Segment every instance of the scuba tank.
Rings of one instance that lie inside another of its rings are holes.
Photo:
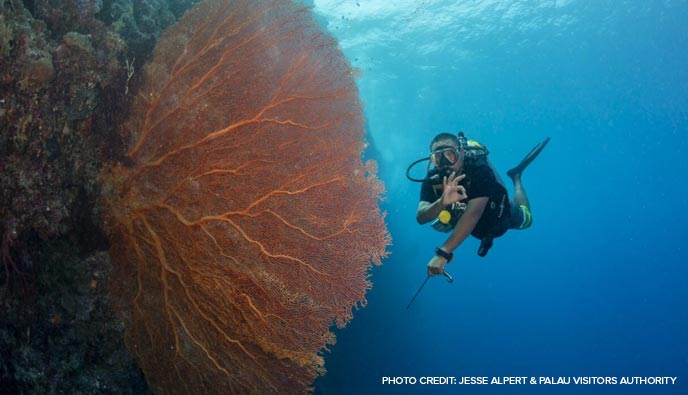
[[[489,150],[485,146],[474,140],[468,140],[465,136],[463,132],[459,132],[457,136],[459,141],[459,147],[465,149],[464,164],[465,167],[474,167],[487,162],[487,157],[489,154]]]

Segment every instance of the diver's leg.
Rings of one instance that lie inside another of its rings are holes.
[[[514,185],[514,203],[519,206],[526,206],[530,211],[530,206],[529,201],[522,183],[520,174],[513,176],[512,178]]]
[[[521,230],[529,228],[532,224],[532,215],[530,211],[530,204],[523,186],[520,175],[511,178],[514,182],[514,200],[512,201],[511,214],[511,218],[510,229],[517,229]]]

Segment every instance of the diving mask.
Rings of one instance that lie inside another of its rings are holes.
[[[435,166],[439,168],[445,168],[454,165],[458,161],[459,157],[459,151],[456,147],[450,146],[440,146],[431,153],[430,158],[430,162]]]
[[[452,171],[451,167],[456,164],[460,157],[460,150],[456,147],[448,145],[438,146],[428,157],[422,158],[415,161],[408,166],[406,173],[408,179],[415,182],[422,182],[427,180],[436,181],[441,183],[444,176],[448,177]],[[411,176],[411,171],[416,165],[426,161],[427,161],[426,176],[422,178],[416,178]]]

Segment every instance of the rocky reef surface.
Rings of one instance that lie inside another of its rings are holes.
[[[104,162],[121,156],[121,144],[117,128],[127,113],[129,104],[137,88],[138,69],[149,56],[160,33],[193,4],[189,1],[136,0],[0,0],[0,393],[67,393],[72,394],[147,393],[146,384],[137,366],[124,348],[122,326],[111,311],[108,289],[110,266],[107,241],[102,230],[97,202],[100,190],[98,176]]]

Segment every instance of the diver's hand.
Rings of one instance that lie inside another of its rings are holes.
[[[458,176],[457,177],[455,172],[452,172],[449,177],[444,176],[443,181],[443,186],[442,203],[445,207],[462,200],[466,199],[467,197],[466,191],[464,187],[458,184],[460,181],[466,177],[465,173]]]
[[[436,275],[440,275],[444,273],[444,268],[447,263],[446,259],[437,255],[435,255],[429,262],[427,266],[428,275],[432,276]]]

